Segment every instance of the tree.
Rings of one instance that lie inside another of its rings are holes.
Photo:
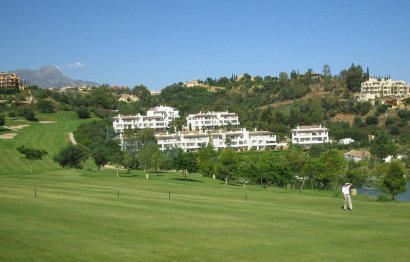
[[[104,146],[101,146],[96,148],[92,151],[92,155],[91,155],[94,160],[95,164],[97,165],[97,169],[100,169],[101,166],[103,166],[108,163],[108,156],[109,154]]]
[[[401,162],[399,161],[393,161],[389,163],[388,163],[386,167],[386,173],[382,180],[381,188],[383,192],[388,193],[392,195],[392,199],[394,200],[397,194],[406,192],[407,188],[406,185],[405,172],[405,168]]]
[[[302,172],[303,176],[309,178],[309,179],[311,183],[311,188],[313,191],[313,185],[316,179],[319,175],[319,174],[323,173],[323,166],[319,158],[313,157],[309,157],[302,169]]]
[[[123,160],[124,168],[126,168],[129,173],[131,169],[135,169],[138,168],[139,163],[136,156],[133,152],[125,151],[124,154]]]
[[[144,145],[141,150],[138,154],[137,157],[139,162],[143,167],[144,165],[144,172],[146,172],[146,169],[154,167],[157,168],[157,160],[159,159],[158,155],[161,153],[159,149],[157,144],[153,142],[149,142],[145,144]]]
[[[273,183],[277,185],[283,185],[284,187],[288,184],[293,182],[295,178],[291,171],[289,163],[284,156],[275,154],[271,154],[268,165],[268,179]]]
[[[330,78],[332,76],[331,73],[330,66],[326,64],[323,66],[323,68],[322,72],[324,77],[326,78]]]
[[[209,145],[198,150],[197,154],[198,162],[198,168],[200,173],[205,176],[212,177],[215,171],[215,162],[218,155],[218,152],[214,150],[210,142]]]
[[[37,102],[37,110],[43,113],[52,113],[54,112],[54,108],[52,102],[48,100],[42,99]]]
[[[387,134],[383,132],[379,132],[370,145],[370,152],[374,155],[378,157],[379,159],[383,159],[389,155],[395,155],[397,151],[396,145],[394,143],[391,137]]]
[[[303,151],[295,149],[291,149],[286,152],[285,157],[288,163],[291,172],[294,177],[298,176],[299,177],[303,177],[302,180],[302,185],[300,189],[300,193],[303,188],[305,177],[304,173],[302,172],[303,168],[307,161],[307,158]]]
[[[24,155],[26,159],[28,159],[30,162],[30,173],[32,173],[32,164],[34,160],[41,160],[47,153],[45,150],[41,149],[39,149],[29,148],[24,145],[21,146],[17,148],[18,152]]]
[[[287,82],[289,78],[287,73],[285,72],[280,72],[279,75],[279,82],[283,84]]]
[[[186,178],[187,172],[192,173],[197,171],[198,170],[198,166],[197,159],[195,154],[191,152],[181,152],[177,157],[175,161],[175,165],[177,170],[182,170],[184,173],[184,177],[186,181]]]
[[[360,91],[361,85],[361,84],[364,80],[363,70],[361,66],[360,65],[356,66],[352,63],[351,67],[347,70],[343,70],[340,74],[342,79],[344,79],[347,86],[350,91],[356,92]]]
[[[4,126],[5,124],[5,117],[2,115],[0,115],[0,126]]]
[[[340,152],[335,149],[331,149],[321,154],[319,158],[322,165],[323,169],[321,173],[318,178],[324,185],[332,185],[334,190],[337,184],[342,181],[345,174],[346,163],[343,157]]]
[[[235,176],[234,175],[236,171],[237,173],[238,165],[238,158],[236,154],[233,150],[229,148],[224,148],[218,158],[216,166],[216,172],[219,176],[224,178],[225,182],[225,186],[226,184],[227,186],[229,177]]]
[[[82,119],[86,119],[90,117],[90,112],[88,108],[84,106],[81,106],[77,108],[76,112],[78,117]]]
[[[371,116],[367,116],[365,120],[366,124],[369,125],[376,125],[378,124],[378,120],[377,116],[373,115],[369,115]]]
[[[138,85],[133,88],[133,94],[137,96],[141,101],[145,102],[149,100],[151,95],[151,94],[147,87],[143,85]]]
[[[34,109],[32,109],[28,107],[24,107],[20,113],[20,115],[24,117],[26,120],[31,121],[37,121],[37,119],[33,110]]]
[[[247,159],[240,162],[238,170],[239,176],[240,174],[240,179],[243,184],[243,185],[245,189],[245,184],[250,182],[251,180],[256,178],[258,173],[257,165],[257,161],[254,160],[256,159],[250,158],[252,159]]]
[[[371,175],[370,177],[371,172],[368,166],[368,165],[367,161],[361,161],[357,163],[351,159],[348,163],[349,168],[346,174],[346,181],[348,181],[354,185],[355,187],[360,188],[364,186],[372,186],[370,182],[371,182]]]
[[[79,145],[74,145],[70,144],[61,150],[58,154],[54,156],[54,161],[55,161],[60,164],[63,168],[69,168],[82,169],[83,167],[84,162],[88,159],[89,155],[89,151],[86,147]]]

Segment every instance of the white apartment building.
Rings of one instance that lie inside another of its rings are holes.
[[[186,151],[195,151],[210,144],[217,150],[229,147],[238,151],[250,150],[251,149],[262,150],[266,148],[276,148],[277,144],[275,135],[267,131],[256,131],[252,132],[242,128],[241,130],[228,132],[220,130],[215,132],[206,133],[200,132],[180,132],[173,134],[156,134],[157,143],[162,151],[173,148],[180,148]]]
[[[167,126],[168,126],[170,122],[174,120],[175,118],[179,118],[179,111],[171,107],[165,106],[160,105],[160,106],[155,107],[148,110],[147,112],[147,116],[156,117],[161,117],[167,122]]]
[[[318,126],[297,126],[297,128],[291,130],[292,138],[292,142],[293,144],[297,144],[303,146],[310,146],[316,144],[330,143],[329,142],[329,138],[328,129],[320,125]]]
[[[361,84],[360,99],[362,101],[372,100],[377,98],[390,97],[404,97],[409,96],[409,87],[406,82],[400,80],[396,81],[389,79],[385,80],[385,79],[378,80],[374,78],[370,78],[369,80],[364,82]]]
[[[187,122],[187,128],[190,130],[205,130],[219,128],[225,126],[232,125],[233,127],[237,127],[240,125],[238,115],[235,113],[230,113],[228,111],[224,112],[211,112],[203,113],[201,112],[197,114],[191,114],[186,118]]]
[[[113,127],[116,133],[123,133],[125,129],[133,129],[152,128],[158,130],[165,130],[168,128],[171,121],[179,117],[179,111],[171,107],[163,106],[157,106],[159,107],[152,108],[147,111],[147,117],[140,114],[128,116],[119,115],[113,118]]]

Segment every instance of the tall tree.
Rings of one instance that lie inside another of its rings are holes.
[[[197,158],[195,154],[196,153],[188,152],[182,152],[180,153],[179,153],[175,161],[175,165],[177,170],[182,170],[184,175],[185,180],[186,180],[186,176],[188,172],[191,173],[196,172],[198,169],[198,165]]]
[[[216,166],[216,173],[225,180],[225,185],[229,184],[227,183],[229,178],[234,176],[237,171],[238,167],[238,158],[236,154],[232,149],[226,148],[227,149],[223,149],[218,158],[218,160]]]
[[[41,149],[36,149],[27,147],[24,145],[21,146],[17,148],[18,152],[24,155],[26,159],[28,159],[30,162],[30,173],[32,173],[32,165],[34,160],[41,160],[47,153],[45,150]]]
[[[251,159],[247,159],[243,160],[239,163],[238,172],[240,176],[240,179],[243,184],[244,188],[245,188],[246,183],[248,183],[252,180],[256,178],[258,174],[257,163],[254,158],[249,158]]]
[[[347,70],[342,70],[341,74],[340,74],[343,79],[344,79],[347,86],[350,91],[356,92],[360,91],[361,85],[361,84],[364,80],[363,71],[362,67],[359,65],[356,66],[352,63],[351,67]]]
[[[319,158],[315,157],[309,157],[302,169],[302,173],[304,177],[307,177],[310,181],[312,191],[313,190],[313,186],[318,176],[323,173],[323,166]]]
[[[323,66],[323,68],[322,72],[324,77],[327,78],[331,77],[331,73],[330,66],[326,64]]]
[[[147,142],[142,148],[140,152],[138,153],[137,158],[139,162],[144,168],[144,172],[146,172],[146,170],[150,168],[154,168],[156,172],[160,164],[162,152],[159,149],[157,144],[153,142]]]
[[[392,195],[392,199],[394,200],[397,194],[406,192],[407,189],[405,175],[405,168],[403,164],[399,161],[393,161],[389,163],[388,162],[386,169],[386,173],[382,180],[381,188],[383,192],[388,193]]]
[[[346,170],[346,163],[343,157],[340,152],[335,149],[331,149],[321,154],[319,158],[323,166],[322,172],[319,176],[319,180],[325,185],[329,185],[333,186],[333,189],[336,189],[336,185],[341,182],[344,177]]]
[[[96,163],[97,169],[100,169],[100,167],[105,165],[108,163],[109,153],[104,146],[99,146],[101,147],[98,147],[93,150],[91,155],[94,160],[95,165]]]
[[[215,170],[215,165],[216,159],[218,155],[218,152],[214,150],[210,142],[210,144],[207,144],[209,145],[198,150],[197,155],[199,172],[205,176],[211,177],[214,174]]]

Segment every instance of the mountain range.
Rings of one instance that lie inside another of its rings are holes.
[[[99,85],[98,83],[90,81],[76,80],[66,76],[59,70],[53,66],[47,66],[37,70],[21,69],[14,70],[10,72],[17,74],[21,78],[22,78],[24,82],[27,82],[31,85],[36,85],[41,88],[58,87],[64,87],[68,86],[73,87],[77,87],[85,85],[93,85],[91,86]]]

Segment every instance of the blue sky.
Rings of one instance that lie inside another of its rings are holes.
[[[74,0],[60,1],[0,0],[1,11],[0,20],[2,35],[9,37],[1,39],[0,72],[20,68],[37,69],[48,65],[58,66],[62,72],[72,78],[133,87],[142,83],[155,91],[175,82],[218,77],[246,73],[253,75],[277,75],[282,71],[289,72],[294,69],[303,72],[310,68],[321,73],[324,64],[328,64],[333,75],[355,63],[370,68],[370,73],[377,76],[390,74],[392,78],[410,82],[410,1],[402,0],[314,0],[310,1],[218,0],[175,0],[171,1],[151,0]]]

